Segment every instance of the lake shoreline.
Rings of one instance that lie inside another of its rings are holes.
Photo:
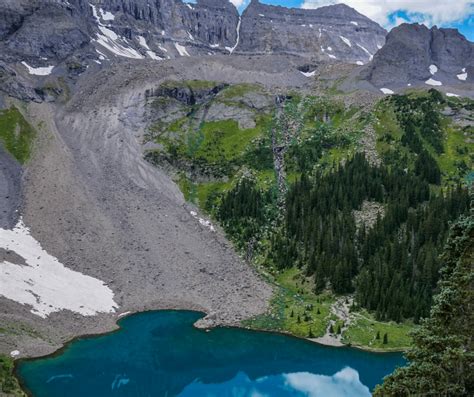
[[[35,396],[28,388],[27,384],[29,378],[22,378],[20,370],[21,364],[27,362],[47,358],[53,358],[62,354],[70,347],[72,343],[82,340],[99,338],[105,335],[111,335],[128,328],[121,321],[127,318],[145,314],[163,313],[166,316],[186,316],[186,312],[193,313],[201,317],[195,317],[188,325],[198,331],[201,336],[205,333],[210,332],[214,329],[219,329],[219,333],[223,330],[248,331],[256,335],[261,334],[272,334],[276,336],[288,337],[292,340],[283,343],[283,345],[290,344],[287,346],[292,346],[292,343],[298,343],[297,340],[313,345],[318,345],[323,349],[322,352],[330,358],[334,354],[339,355],[348,353],[338,353],[339,349],[334,350],[335,353],[330,353],[334,346],[322,344],[308,338],[303,338],[292,335],[286,332],[254,329],[250,327],[223,326],[213,327],[213,329],[204,329],[193,326],[197,321],[205,315],[206,313],[187,310],[150,310],[137,313],[123,313],[116,323],[117,327],[113,330],[104,334],[83,335],[74,338],[64,344],[61,348],[50,354],[40,357],[25,357],[14,360],[14,375],[17,379],[22,390],[29,396]],[[146,317],[141,320],[136,319],[127,323],[131,330],[133,330],[132,324],[137,320],[147,324],[153,324],[153,320],[148,320]],[[338,347],[346,348],[343,350],[361,350],[354,346],[343,345]],[[382,357],[381,353],[400,353],[398,352],[382,352],[366,351],[366,353],[371,353],[377,356]],[[139,333],[142,329],[145,335],[147,333],[146,329],[140,328]],[[122,335],[115,338],[123,338],[126,336]],[[305,349],[312,349],[309,346]],[[221,338],[216,335],[215,337]]]
[[[26,387],[18,372],[18,367],[22,362],[55,357],[60,355],[74,342],[85,339],[89,339],[112,334],[123,329],[120,325],[120,321],[132,316],[144,313],[164,311],[189,311],[204,314],[193,326],[198,329],[205,331],[219,328],[236,329],[241,329],[249,331],[282,335],[320,345],[325,347],[338,348],[351,348],[371,353],[383,354],[386,353],[402,353],[406,351],[402,349],[377,349],[359,345],[337,344],[329,340],[323,340],[324,337],[318,338],[308,338],[298,336],[286,331],[280,330],[261,329],[254,327],[239,325],[221,325],[217,324],[211,327],[206,328],[202,327],[197,327],[195,324],[206,317],[206,313],[200,310],[178,309],[152,309],[140,311],[127,311],[117,314],[117,318],[115,324],[115,328],[98,333],[78,335],[66,341],[53,352],[43,355],[24,357],[14,359],[14,369],[13,374],[18,381],[22,390],[29,396],[33,397]]]
[[[28,361],[56,356],[60,354],[72,343],[78,340],[92,338],[110,334],[120,331],[122,328],[119,323],[123,320],[127,318],[138,314],[159,311],[191,311],[203,314],[203,317],[199,319],[196,323],[205,318],[207,314],[200,310],[196,310],[177,308],[168,308],[164,309],[153,309],[137,311],[127,311],[117,314],[114,329],[106,329],[102,332],[78,335],[71,338],[66,341],[55,350],[46,354],[14,358],[15,368],[15,373],[18,364],[23,361]],[[216,324],[210,327],[202,327],[194,325],[197,329],[205,330],[219,328],[230,328],[243,329],[256,332],[279,334],[295,338],[328,347],[347,348],[352,348],[364,351],[376,353],[388,353],[405,352],[407,349],[378,349],[360,345],[336,344],[331,341],[320,338],[310,338],[297,336],[287,331],[281,330],[263,329],[249,326],[239,325]]]

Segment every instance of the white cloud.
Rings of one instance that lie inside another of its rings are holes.
[[[429,0],[329,0],[304,0],[301,8],[317,8],[322,6],[340,3],[344,3],[377,22],[385,26],[393,26],[394,23],[390,21],[388,17],[395,12],[401,10],[407,13],[411,20],[424,23],[428,25],[438,24],[439,25],[456,21],[463,20],[474,13],[474,3],[470,0],[437,1]],[[400,16],[395,19],[395,25],[406,22]]]
[[[245,0],[230,0],[231,3],[237,8],[238,8],[247,3],[247,1]]]
[[[235,377],[222,383],[211,384],[209,383],[203,383],[198,379],[190,384],[179,394],[183,397],[202,395],[224,395],[262,397],[268,397],[276,395],[292,395],[310,397],[370,397],[371,394],[368,387],[361,383],[358,372],[350,367],[347,367],[332,375],[323,375],[306,372],[300,372],[276,375],[263,376],[254,380],[250,379],[247,374],[240,372],[235,375]]]
[[[310,397],[370,397],[371,394],[368,388],[360,382],[359,375],[357,371],[351,368],[347,367],[332,376],[318,375],[305,372],[288,374],[284,375],[286,382],[293,390],[301,392]]]

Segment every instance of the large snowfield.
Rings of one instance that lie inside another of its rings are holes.
[[[114,293],[102,281],[67,268],[54,257],[44,250],[36,239],[32,237],[29,230],[20,219],[14,229],[10,230],[0,228],[0,249],[13,252],[23,259],[24,263],[16,264],[6,261],[0,262],[0,295],[22,304],[31,306],[31,312],[41,317],[45,318],[52,313],[64,310],[69,310],[85,316],[95,315],[100,312],[107,313],[114,312],[118,306],[114,300]]]

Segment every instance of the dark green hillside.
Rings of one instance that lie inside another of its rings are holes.
[[[473,101],[445,98],[435,90],[387,97],[372,106],[347,105],[335,97],[304,97],[297,93],[273,96],[258,86],[247,85],[225,86],[215,83],[193,82],[186,86],[188,91],[198,91],[195,102],[171,97],[173,82],[167,82],[166,90],[150,96],[151,107],[167,117],[151,125],[149,139],[159,147],[147,152],[147,159],[165,168],[176,178],[186,197],[218,221],[247,260],[254,263],[283,289],[275,296],[272,315],[250,322],[253,326],[286,330],[301,336],[321,336],[331,320],[341,328],[343,342],[385,349],[404,347],[408,344],[407,330],[422,317],[428,316],[439,277],[440,249],[446,240],[449,223],[469,211],[469,196],[467,186],[473,177],[474,132],[472,127]],[[341,295],[351,302],[351,324],[343,324],[329,309]],[[370,336],[376,328],[389,334],[387,343]],[[302,308],[316,305],[324,315],[316,316]]]

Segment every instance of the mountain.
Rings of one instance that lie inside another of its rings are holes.
[[[373,61],[367,67],[362,76],[378,87],[386,87],[393,89],[422,84],[435,86],[450,85],[464,85],[474,82],[474,43],[469,41],[455,29],[447,29],[434,27],[430,29],[424,25],[414,24],[402,24],[391,31],[387,36],[386,45],[375,54]]]
[[[111,55],[138,59],[149,58],[157,60],[186,55],[205,55],[217,52],[226,53],[285,53],[321,59],[366,63],[383,44],[386,32],[379,25],[345,5],[328,6],[315,10],[302,10],[264,5],[255,0],[251,3],[240,18],[236,9],[228,0],[200,0],[195,4],[184,3],[179,0],[92,0],[88,2],[84,0],[32,0],[34,1],[4,2],[0,9],[3,23],[0,27],[4,61],[31,61],[35,67],[53,61],[60,61],[80,50],[83,57],[99,60]]]
[[[236,51],[249,53],[282,53],[303,55],[326,61],[338,61],[356,63],[367,63],[384,44],[386,31],[376,23],[344,4],[323,7],[313,10],[280,7],[262,4],[257,0],[252,0],[250,4],[242,14],[242,19],[240,39]]]
[[[197,326],[240,325],[291,332],[299,337],[322,337],[322,341],[381,349],[402,349],[411,343],[407,332],[429,311],[440,264],[437,254],[444,243],[449,222],[468,209],[467,181],[472,180],[474,140],[472,45],[454,30],[402,25],[388,34],[377,24],[343,4],[312,10],[287,9],[252,1],[241,16],[228,0],[200,0],[190,5],[179,0],[0,0],[0,324],[0,353],[20,357],[50,354],[73,336],[109,331],[126,312],[162,309],[191,309],[207,313]],[[375,336],[381,331],[389,333],[387,344]],[[443,84],[432,89],[430,78]]]

